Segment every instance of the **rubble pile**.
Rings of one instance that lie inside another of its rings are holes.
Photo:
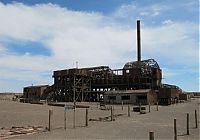
[[[42,132],[47,131],[45,130],[47,129],[42,126],[26,126],[28,127],[20,126],[12,126],[11,128],[7,128],[3,127],[0,129],[0,139],[3,138],[7,138],[19,135],[33,134],[34,133]]]

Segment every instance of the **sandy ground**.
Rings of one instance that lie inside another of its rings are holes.
[[[124,115],[115,118],[115,121],[89,121],[89,126],[85,127],[85,115],[86,110],[81,108],[76,109],[76,129],[73,128],[73,110],[67,110],[67,128],[65,132],[64,127],[64,108],[51,106],[22,103],[10,101],[0,101],[0,128],[4,127],[7,128],[14,126],[26,126],[30,125],[39,126],[48,126],[48,110],[51,109],[53,110],[52,123],[52,131],[48,132],[42,132],[34,134],[17,136],[8,139],[123,139],[148,140],[150,131],[154,132],[154,136],[156,140],[174,140],[174,133],[173,122],[176,117],[177,121],[178,140],[199,140],[200,129],[195,128],[194,112],[195,108],[198,112],[198,124],[200,128],[199,111],[200,113],[199,103],[200,103],[199,99],[193,99],[189,102],[185,103],[180,103],[175,105],[167,106],[159,106],[159,111],[156,111],[156,106],[151,106],[151,111],[149,114],[147,106],[147,114],[140,114],[137,112],[131,112],[131,116],[128,118],[127,111],[127,105],[124,105],[123,111],[120,105],[114,105],[114,114],[122,114]],[[110,110],[102,110],[98,109],[100,106],[95,103],[80,103],[78,104],[90,105],[89,112],[89,119],[97,119],[100,117],[106,117],[110,116]],[[186,113],[190,113],[190,135],[186,135]]]

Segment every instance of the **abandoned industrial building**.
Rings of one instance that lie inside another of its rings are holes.
[[[39,93],[38,99],[45,99],[53,101],[64,101],[68,102],[77,101],[103,101],[106,103],[122,103],[120,102],[135,104],[140,102],[141,103],[146,104],[150,102],[153,104],[159,101],[159,104],[171,104],[175,100],[179,98],[179,94],[181,93],[181,89],[176,86],[166,85],[162,84],[162,71],[160,68],[158,63],[153,59],[141,60],[141,50],[140,27],[140,22],[138,19],[137,24],[137,61],[129,62],[126,63],[123,68],[119,69],[112,69],[108,66],[102,66],[86,68],[74,68],[70,69],[58,70],[53,72],[54,84],[50,86],[46,86],[42,93],[43,94]],[[28,98],[30,93],[25,90],[29,90],[26,88],[24,91],[24,98]]]
[[[27,100],[25,101],[37,100],[41,98],[44,92],[44,90],[49,86],[47,85],[39,85],[35,86],[31,85],[33,86],[24,87],[23,92],[23,97]]]
[[[109,91],[104,94],[104,103],[121,104],[122,100],[124,102],[122,103],[129,104],[136,104],[136,105],[141,103],[142,104],[148,104],[148,103],[152,104],[156,104],[157,102],[157,95],[155,91],[156,90],[146,89],[141,89],[139,90],[125,90]]]

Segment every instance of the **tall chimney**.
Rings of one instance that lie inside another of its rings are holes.
[[[140,20],[137,20],[137,61],[141,61],[141,44],[140,31]]]

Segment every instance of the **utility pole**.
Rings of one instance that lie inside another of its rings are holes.
[[[75,90],[75,74],[74,72],[73,82],[74,80],[73,87],[73,94],[74,98],[73,96],[74,107],[76,105],[76,101]]]
[[[75,89],[75,71],[74,73],[74,78],[73,76],[74,80],[73,88],[73,92],[74,98],[73,96],[74,108],[74,115],[73,118],[74,116],[73,121],[73,128],[75,128],[75,112],[76,106],[76,102]]]

